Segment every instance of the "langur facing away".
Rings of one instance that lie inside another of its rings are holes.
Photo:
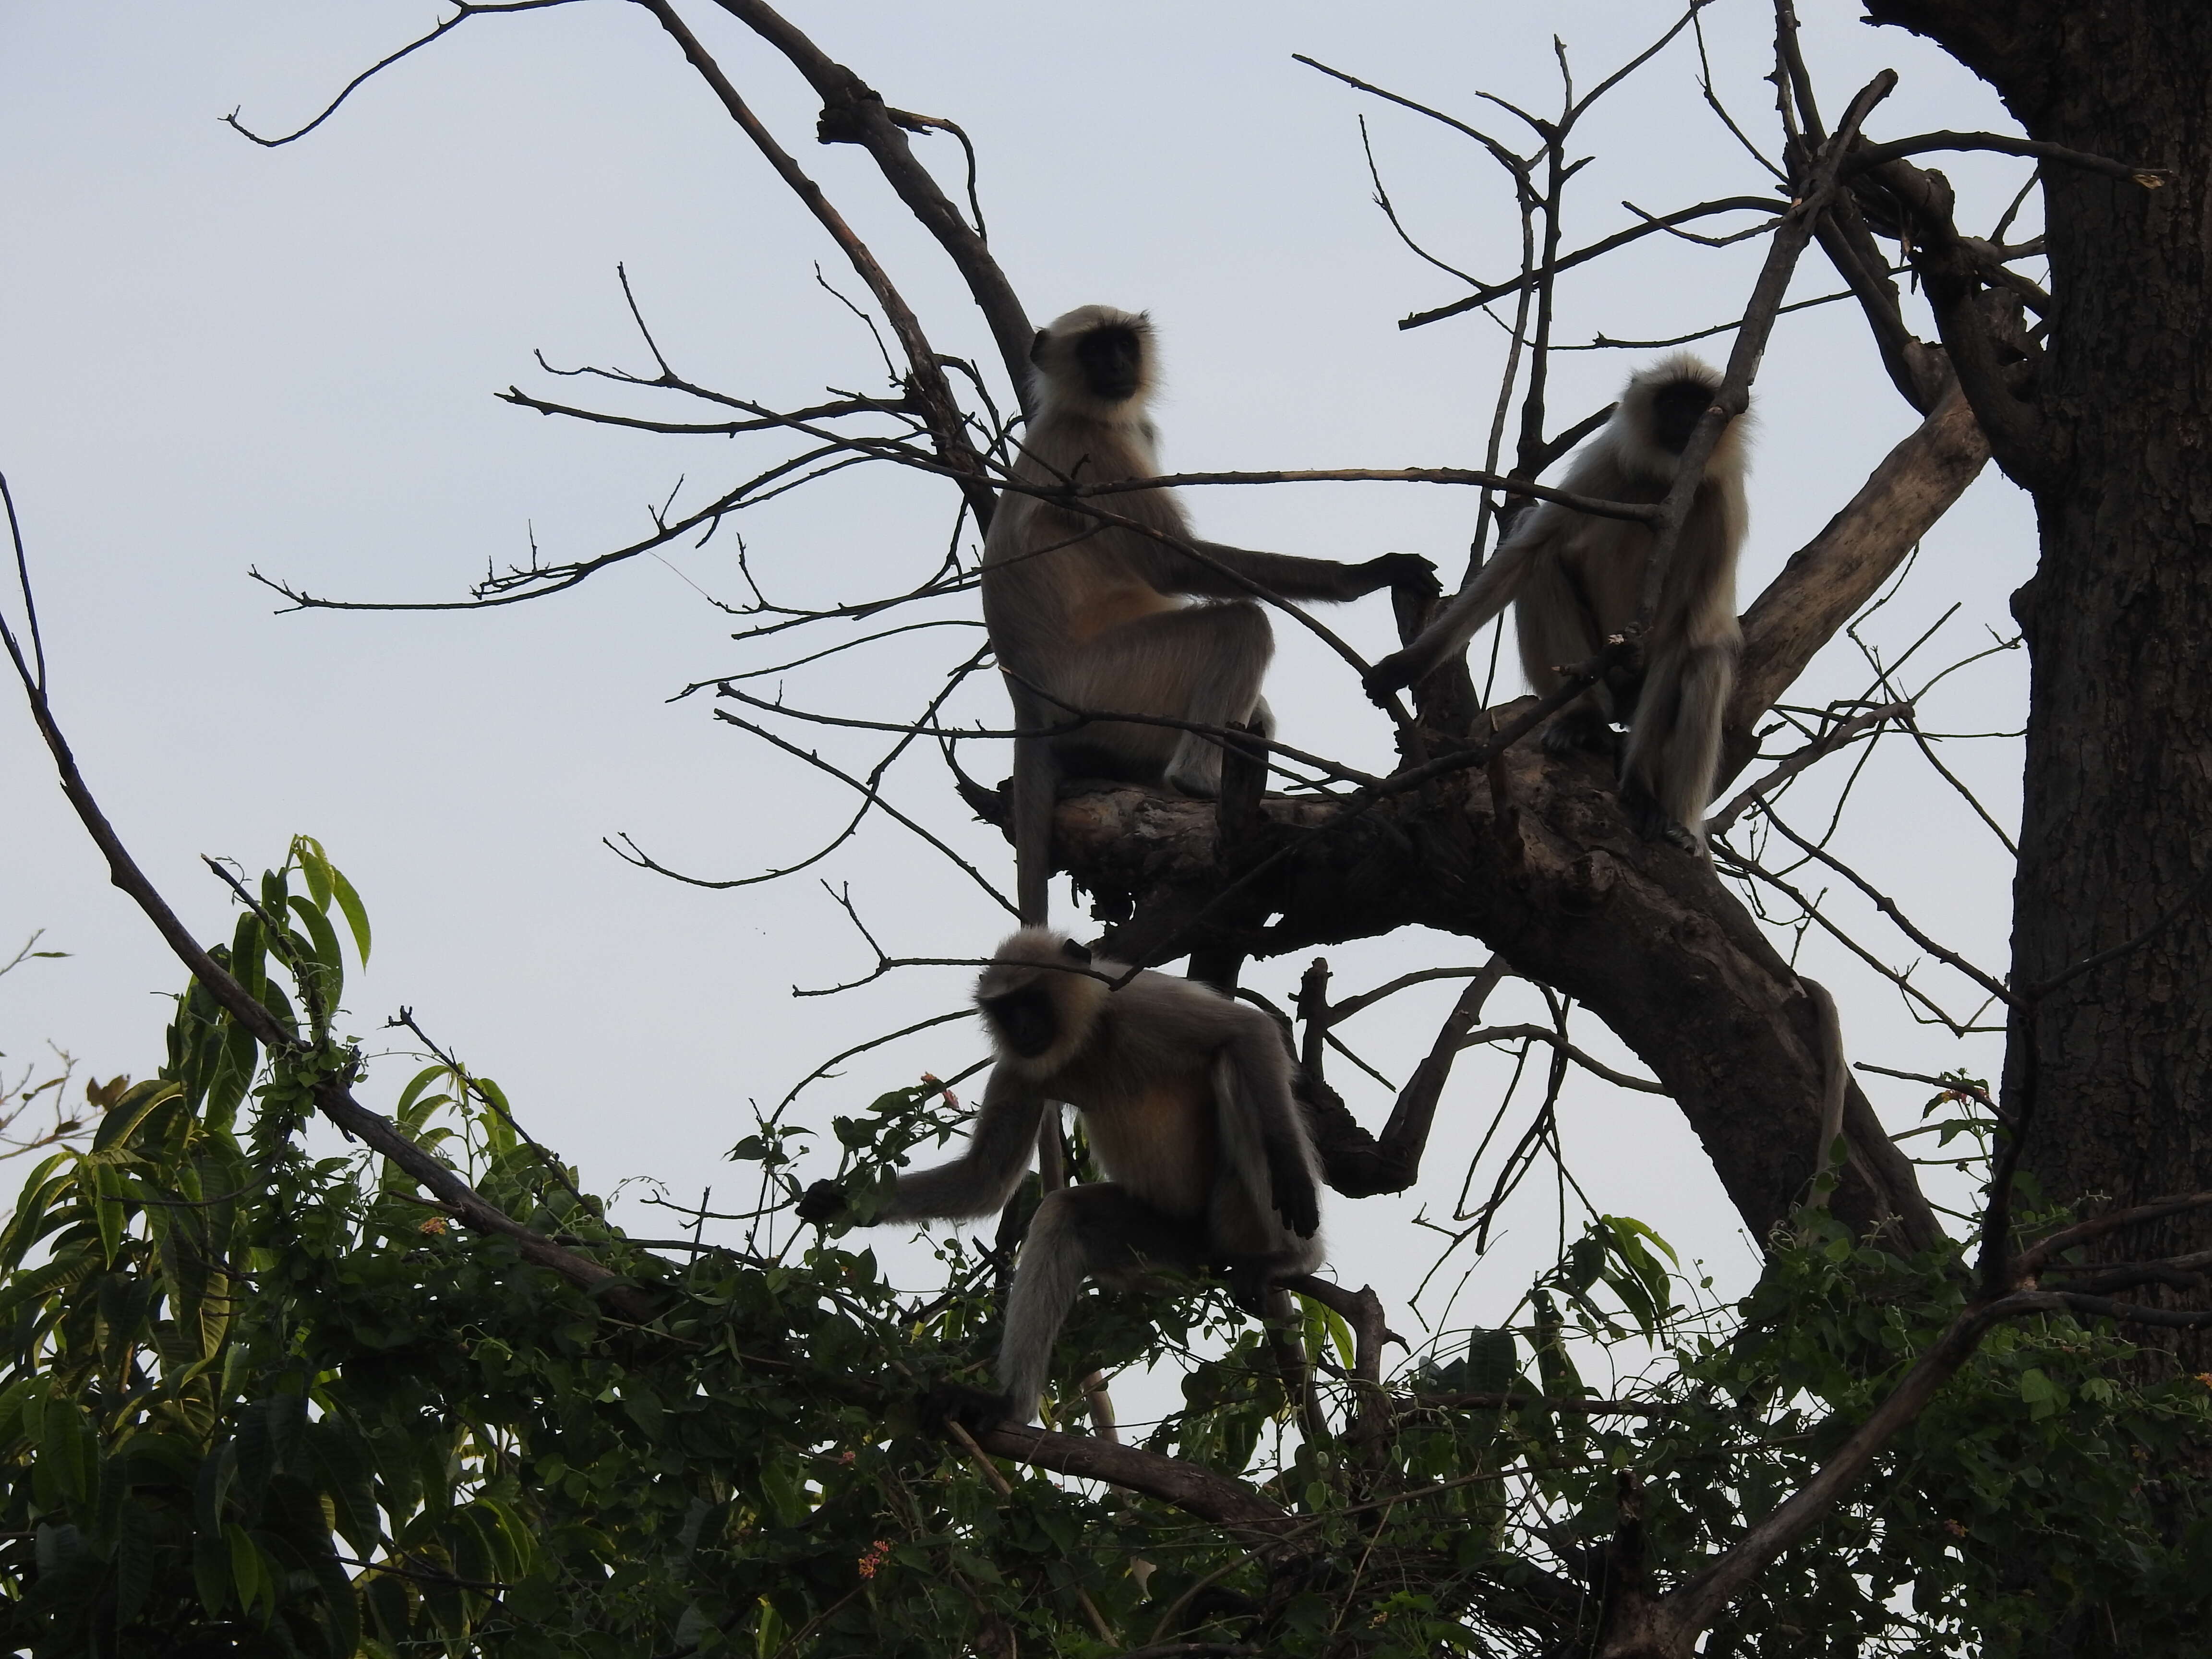
[[[1068,726],[1079,712],[1119,712],[1273,733],[1261,689],[1273,644],[1267,614],[1231,571],[1283,599],[1346,601],[1388,586],[1436,593],[1434,567],[1418,556],[1390,553],[1359,564],[1253,551],[1197,540],[1174,493],[1160,488],[1085,498],[1100,508],[1199,550],[1203,560],[1133,528],[1106,523],[1078,507],[1010,489],[1003,495],[982,553],[983,616],[1023,732]],[[1036,406],[1012,475],[1019,482],[1048,488],[1158,477],[1157,434],[1146,411],[1156,379],[1152,329],[1146,316],[1092,304],[1069,313],[1037,334],[1031,351]],[[1218,793],[1221,750],[1214,739],[1166,726],[1095,720],[1056,736],[1016,738],[1012,805],[1021,920],[1030,926],[1044,922],[1056,781],[1062,776],[1091,776],[1166,786],[1202,798]]]
[[[1620,757],[1620,796],[1638,833],[1699,853],[1720,754],[1722,726],[1741,647],[1735,598],[1735,566],[1747,527],[1744,421],[1725,428],[1697,490],[1668,567],[1644,648],[1643,675],[1593,686],[1553,717],[1542,737],[1547,750],[1614,747],[1609,721],[1629,728]],[[1637,621],[1653,534],[1645,522],[1594,517],[1547,501],[1536,505],[1449,606],[1414,643],[1376,665],[1367,682],[1377,694],[1416,682],[1455,653],[1509,601],[1513,602],[1523,671],[1540,696],[1559,689],[1564,669],[1588,660]],[[1585,497],[1656,503],[1668,492],[1690,434],[1722,385],[1720,374],[1694,356],[1680,353],[1637,373],[1611,419],[1575,459],[1561,487]]]
[[[1291,1091],[1290,1063],[1272,1020],[1196,981],[1146,970],[1111,989],[1129,971],[1052,931],[1028,927],[1006,939],[978,982],[975,997],[996,1054],[967,1152],[949,1164],[899,1175],[890,1204],[877,1222],[990,1215],[1007,1203],[1027,1170],[1048,1103],[1075,1106],[1093,1156],[1109,1180],[1047,1193],[1035,1212],[1006,1301],[998,1374],[1004,1396],[975,1402],[977,1421],[1030,1421],[1048,1376],[1054,1339],[1085,1275],[1127,1283],[1146,1266],[1223,1270],[1239,1304],[1255,1313],[1269,1283],[1320,1265],[1317,1161]],[[811,1186],[799,1206],[802,1219],[829,1220],[845,1208],[845,1194],[832,1182]]]

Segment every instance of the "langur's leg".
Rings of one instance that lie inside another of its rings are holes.
[[[1648,840],[1663,839],[1694,854],[1705,853],[1703,820],[1712,795],[1720,757],[1723,719],[1734,684],[1736,652],[1731,646],[1702,646],[1667,653],[1650,671],[1621,765],[1622,799],[1639,834]]]
[[[1595,654],[1602,644],[1594,617],[1580,586],[1556,557],[1533,558],[1515,603],[1515,625],[1525,675],[1538,695],[1548,695],[1562,684],[1561,670],[1579,665]],[[1585,749],[1610,755],[1617,753],[1617,740],[1608,723],[1607,699],[1595,686],[1553,715],[1538,738],[1543,750],[1554,755]]]
[[[1250,720],[1272,651],[1272,636],[1265,614],[1255,603],[1234,601],[1188,606],[1142,617],[1106,630],[1079,649],[1056,679],[1054,693],[1081,708],[1147,714],[1224,727]],[[1061,741],[1070,757],[1062,769],[1073,775],[1087,760],[1109,775],[1164,781],[1186,793],[1209,796],[1218,793],[1219,749],[1212,740],[1171,728],[1100,722]]]
[[[1273,717],[1259,692],[1273,650],[1272,630],[1262,608],[1251,601],[1229,601],[1188,608],[1177,615],[1204,623],[1195,672],[1189,682],[1187,719],[1210,726],[1253,725],[1271,738],[1274,730]],[[1199,733],[1184,733],[1165,770],[1164,782],[1186,794],[1210,798],[1218,795],[1222,751],[1217,742]]]
[[[1009,803],[1016,855],[1018,915],[1024,926],[1043,926],[1048,920],[1049,879],[1052,870],[1052,836],[1060,767],[1051,742],[1042,736],[1016,737]],[[1054,724],[1056,712],[1026,688],[1010,679],[1007,683],[1018,730],[1034,732]]]
[[[1202,1226],[1171,1217],[1139,1201],[1117,1184],[1099,1183],[1061,1189],[1046,1195],[1034,1216],[1007,1299],[998,1372],[1010,1413],[1022,1422],[1032,1420],[1049,1370],[1052,1346],[1066,1312],[1086,1276],[1120,1276],[1146,1266],[1196,1268],[1206,1261]]]

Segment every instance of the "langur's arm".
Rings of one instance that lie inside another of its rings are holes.
[[[1440,590],[1432,563],[1415,554],[1391,553],[1358,564],[1242,549],[1195,539],[1191,544],[1211,564],[1155,543],[1149,557],[1154,585],[1162,591],[1211,598],[1251,598],[1252,591],[1224,572],[1233,572],[1278,598],[1299,600],[1346,601],[1383,588],[1407,587],[1431,595]]]
[[[991,1213],[1001,1208],[1017,1188],[1035,1151],[1045,1104],[1042,1096],[1001,1067],[994,1070],[972,1127],[968,1150],[954,1161],[927,1170],[899,1175],[890,1205],[878,1219],[890,1221],[929,1218],[961,1218]]]
[[[1513,599],[1527,574],[1540,538],[1533,537],[1502,545],[1442,614],[1411,644],[1376,663],[1364,678],[1371,696],[1381,698],[1394,690],[1416,683],[1465,647],[1476,632],[1493,618]]]
[[[1214,1089],[1224,1151],[1239,1166],[1249,1188],[1261,1204],[1272,1206],[1292,1235],[1310,1238],[1319,1227],[1319,1197],[1303,1124],[1291,1093],[1288,1060],[1272,1026],[1241,1033],[1223,1048],[1214,1066]]]

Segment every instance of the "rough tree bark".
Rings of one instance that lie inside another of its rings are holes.
[[[1134,900],[1136,914],[1109,939],[1115,952],[1156,961],[1206,942],[1262,957],[1420,924],[1483,939],[1520,969],[1584,1002],[1653,1069],[1695,1129],[1747,1226],[1762,1239],[1785,1217],[1814,1175],[1823,1068],[1815,1013],[1799,981],[1749,915],[1703,862],[1639,840],[1622,814],[1606,763],[1595,757],[1550,759],[1524,743],[1483,773],[1457,775],[1329,829],[1338,805],[1269,797],[1249,839],[1224,850],[1212,804],[1172,800],[1138,788],[1103,786],[1063,801],[1056,823],[1060,857],[1084,886],[1111,905]],[[1832,1201],[1838,1213],[1863,1229],[1888,1223],[1908,1247],[1929,1247],[1941,1234],[1911,1172],[1853,1085],[1846,1110],[1853,1156]],[[1222,904],[1222,878],[1283,854]]]
[[[2042,549],[2037,574],[2014,600],[2033,661],[2014,939],[2013,984],[2041,995],[2015,1022],[2004,1083],[2008,1101],[2035,1110],[2025,1160],[2051,1200],[2130,1202],[2212,1184],[2212,921],[2200,880],[2212,862],[2212,677],[2206,672],[2212,605],[2212,356],[2205,348],[2212,264],[2212,8],[2140,0],[2033,0],[2000,8],[1966,0],[1867,0],[1869,17],[1929,36],[1991,83],[2030,135],[2099,155],[2176,169],[2177,181],[2154,191],[2057,164],[2043,168],[2053,307],[2046,356],[2023,402],[2039,440],[2025,455],[1997,459],[2035,497]],[[2163,1255],[2212,1245],[2212,1220],[2178,1216],[2154,1237],[2130,1238],[2126,1251]],[[2172,920],[2130,953],[2056,985],[2073,964],[2138,937],[2170,915]],[[2212,1336],[2193,1332],[2178,1342],[2189,1370],[2212,1366]]]

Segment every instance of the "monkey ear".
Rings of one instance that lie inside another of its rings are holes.
[[[1049,338],[1048,331],[1041,329],[1036,332],[1030,352],[1030,360],[1033,365],[1041,365],[1044,351]]]
[[[1093,960],[1092,953],[1089,948],[1073,939],[1064,940],[1061,949],[1064,955],[1079,963],[1087,964]]]

